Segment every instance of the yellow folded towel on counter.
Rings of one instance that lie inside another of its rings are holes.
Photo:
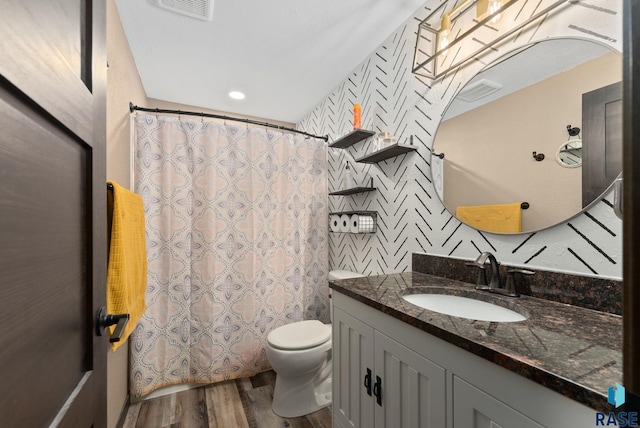
[[[130,314],[130,318],[119,342],[112,343],[113,352],[124,343],[134,329],[146,309],[145,295],[147,283],[147,261],[145,235],[145,228],[144,207],[142,197],[120,186],[114,182],[109,182],[113,187],[113,206],[109,200],[108,209],[110,213],[113,207],[113,214],[109,217],[111,229],[107,281],[107,313],[112,314]],[[111,326],[109,330],[112,334],[116,326]]]
[[[461,221],[475,228],[486,231],[500,233],[516,233],[521,232],[521,203],[513,203],[511,204],[488,205],[466,206],[459,206],[456,210],[456,217]]]

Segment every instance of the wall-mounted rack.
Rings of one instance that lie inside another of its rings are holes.
[[[373,131],[362,129],[355,129],[355,130],[337,140],[329,145],[329,147],[336,148],[346,148],[351,146],[355,144],[360,141],[364,140],[370,137],[376,133]]]
[[[377,211],[345,211],[343,212],[334,212],[329,214],[330,227],[329,230],[334,233],[351,233],[356,234],[375,233],[377,229]],[[343,226],[341,220],[346,214],[349,218],[348,230],[340,230],[341,226]],[[332,216],[340,217],[340,221],[336,224],[332,224]],[[357,220],[355,224],[351,222],[355,220],[352,216],[357,215]]]
[[[372,177],[370,182],[370,186],[368,187],[364,186],[360,186],[352,188],[340,190],[338,191],[330,192],[329,195],[342,195],[342,196],[355,194],[369,192],[377,190],[373,185],[373,177]]]

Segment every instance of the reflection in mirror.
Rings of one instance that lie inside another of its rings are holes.
[[[556,154],[556,159],[562,167],[573,168],[582,166],[582,140],[579,135],[580,130],[579,128],[568,125],[567,129],[569,136],[568,140],[560,145]]]
[[[435,188],[445,207],[465,223],[481,230],[498,233],[521,233],[541,230],[567,220],[601,197],[621,171],[621,95],[622,61],[619,53],[602,44],[580,39],[549,39],[519,49],[488,65],[459,92],[448,107],[439,126],[432,149],[432,153],[444,153],[444,158],[432,156],[431,162]],[[568,123],[580,129],[582,135],[568,136]],[[531,156],[532,152],[549,154],[539,163]],[[524,202],[528,203],[529,209],[518,209]]]

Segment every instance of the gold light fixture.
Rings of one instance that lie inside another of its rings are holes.
[[[440,29],[438,33],[438,50],[442,51],[442,54],[446,55],[448,51],[447,47],[448,47],[450,43],[451,25],[451,19],[454,19],[457,15],[462,10],[464,6],[468,4],[472,0],[465,0],[458,5],[451,11],[443,14],[441,21]]]
[[[448,51],[446,49],[449,44],[449,40],[451,29],[451,20],[449,14],[444,14],[441,21],[441,25],[440,30],[438,34],[438,50],[442,50],[445,55]]]
[[[503,4],[503,0],[489,0],[488,9],[488,13],[494,17],[489,21],[493,24],[495,24],[501,17],[501,13],[496,13],[502,8]]]
[[[412,73],[429,78],[436,79],[461,66],[471,59],[479,56],[486,50],[520,29],[543,17],[560,5],[571,3],[571,0],[540,0],[532,14],[514,13],[506,23],[499,22],[509,7],[520,0],[463,0],[450,11],[445,13],[446,7],[451,1],[439,4],[419,25]],[[480,44],[475,43],[461,43],[470,36],[484,42]],[[456,53],[448,55],[454,48]]]

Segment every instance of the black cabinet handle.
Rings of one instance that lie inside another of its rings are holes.
[[[382,395],[381,378],[378,376],[376,376],[376,381],[373,389],[373,393],[376,397],[376,401],[379,406],[382,406]]]
[[[98,336],[102,336],[104,329],[112,325],[116,324],[116,328],[110,338],[110,343],[118,342],[120,341],[122,334],[129,320],[130,316],[129,314],[106,314],[106,307],[101,307],[98,312],[96,326],[96,332]]]
[[[367,374],[365,376],[364,381],[364,385],[366,389],[368,395],[370,396],[372,395],[371,384],[371,380],[372,374],[371,369],[367,368],[366,370]]]

